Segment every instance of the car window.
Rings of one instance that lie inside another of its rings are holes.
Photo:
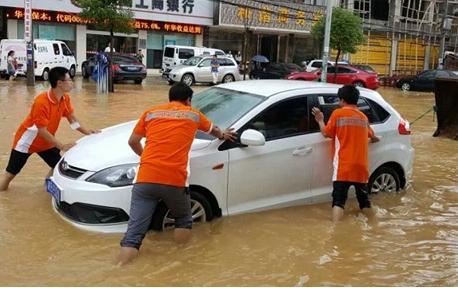
[[[54,54],[56,55],[60,55],[60,51],[59,46],[58,44],[53,44]]]
[[[179,51],[178,55],[179,59],[186,59],[190,58],[194,56],[194,50],[192,49],[180,48]]]
[[[235,64],[232,60],[228,59],[224,59],[225,63],[225,66],[235,66]]]
[[[72,56],[73,54],[68,48],[65,44],[61,44],[61,48],[62,48],[63,55],[68,56]]]
[[[332,95],[322,95],[318,96],[318,101],[320,108],[324,115],[324,120],[326,124],[330,116],[334,110],[340,107],[339,102],[339,97],[334,94]],[[366,98],[360,97],[357,104],[358,109],[365,114],[368,119],[370,124],[375,123],[381,122],[377,112],[368,103]],[[383,108],[376,104],[380,110],[381,117],[385,120],[389,115]]]
[[[203,57],[192,57],[183,62],[183,65],[193,66],[197,65],[202,58]]]
[[[215,51],[215,55],[225,55],[225,53],[221,51]]]
[[[174,56],[175,49],[170,47],[166,47],[164,53],[164,57],[166,57],[173,58]]]
[[[199,67],[210,67],[212,59],[204,59],[199,65]]]
[[[420,74],[419,73],[419,78],[426,80],[434,79],[436,74],[435,71],[426,71],[424,72]]]
[[[322,62],[318,61],[315,62],[310,66],[316,68],[321,68],[322,66]]]
[[[192,106],[200,111],[216,125],[225,128],[231,127],[236,121],[259,104],[266,99],[265,97],[243,92],[242,92],[214,87],[198,93],[192,98]],[[202,133],[198,133],[197,138],[204,139],[212,139],[212,136]]]
[[[389,112],[388,112],[376,102],[367,98],[364,99],[369,103],[372,108],[374,112],[377,116],[378,118],[378,122],[384,122],[389,118],[390,114]]]
[[[138,59],[135,58],[130,56],[124,55],[126,56],[120,55],[117,55],[113,56],[113,62],[116,63],[130,64],[139,62]]]
[[[307,98],[305,96],[287,100],[269,107],[249,122],[245,127],[245,129],[254,129],[262,133],[265,137],[266,141],[293,136],[306,133],[308,132],[309,120],[307,110]]]
[[[437,71],[436,77],[449,77],[449,73],[446,71]]]

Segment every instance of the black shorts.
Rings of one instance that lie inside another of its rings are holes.
[[[13,149],[11,152],[8,164],[6,171],[14,175],[16,175],[22,170],[31,154],[19,152]],[[54,168],[61,159],[60,150],[55,147],[44,151],[36,153],[48,164],[49,167]]]
[[[344,208],[348,195],[348,191],[351,186],[354,186],[360,209],[366,208],[370,208],[371,204],[368,195],[367,188],[367,184],[365,183],[348,182],[342,181],[333,181],[333,189],[332,196],[333,198],[332,207],[336,206]]]

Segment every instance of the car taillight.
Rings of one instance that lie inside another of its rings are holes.
[[[398,131],[400,135],[410,135],[411,133],[409,122],[405,120],[401,119],[401,120],[398,126]]]
[[[114,64],[116,65],[112,65],[112,70],[115,71],[119,71],[120,69],[119,65],[118,65]]]

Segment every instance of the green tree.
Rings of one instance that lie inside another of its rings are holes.
[[[330,48],[337,51],[336,60],[336,66],[334,78],[334,82],[335,82],[339,58],[342,53],[353,53],[357,52],[357,47],[365,42],[366,38],[363,33],[361,18],[350,11],[336,6],[333,10],[331,26],[330,44]],[[324,39],[326,17],[322,16],[312,27],[312,33],[313,37],[322,43]]]
[[[109,92],[114,92],[113,82],[112,59],[114,40],[114,33],[116,32],[129,34],[135,31],[133,24],[133,14],[129,8],[132,7],[132,0],[75,0],[76,4],[80,6],[82,10],[79,14],[79,16],[90,21],[99,29],[110,31],[110,38],[111,48],[109,54],[109,64],[108,68],[109,72]]]

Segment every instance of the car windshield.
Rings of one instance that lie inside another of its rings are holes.
[[[196,94],[192,100],[192,106],[200,111],[216,125],[224,129],[232,126],[235,122],[252,109],[262,102],[265,98],[261,96],[238,91],[219,88],[211,88]],[[213,139],[213,136],[200,132],[195,136],[199,139]]]
[[[201,57],[192,57],[183,62],[183,65],[192,66],[194,66],[198,64],[198,62],[203,58]]]

